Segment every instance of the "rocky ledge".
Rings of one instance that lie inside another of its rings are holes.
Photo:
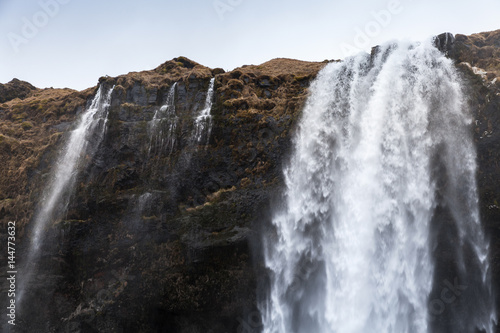
[[[305,62],[288,59],[275,59],[260,65],[244,66],[226,73],[221,69],[209,69],[182,56],[166,62],[153,70],[99,79],[99,86],[113,90],[106,134],[95,155],[89,156],[81,166],[75,190],[66,208],[48,228],[41,258],[43,268],[30,287],[29,307],[22,309],[18,328],[22,331],[113,332],[230,332],[259,330],[260,318],[256,306],[257,276],[264,276],[258,235],[262,226],[268,223],[271,201],[280,195],[283,184],[282,167],[290,151],[290,141],[311,82],[325,63]],[[58,153],[77,117],[90,103],[98,87],[79,92],[68,89],[39,89],[20,81],[13,81],[0,87],[0,155],[4,163],[0,171],[0,222],[17,221],[21,260],[26,248],[33,215]],[[499,75],[500,31],[468,36],[445,34],[436,37],[437,46],[455,61],[467,83],[478,151],[481,213],[491,239],[494,281],[500,281],[500,155],[499,116],[500,112]],[[159,145],[151,137],[151,124],[155,114],[167,101],[174,82],[176,86],[174,100],[176,126],[171,132],[171,150]],[[207,142],[193,141],[196,115],[202,109],[211,79],[214,83],[211,136]],[[0,241],[6,242],[6,235],[2,233]]]
[[[290,135],[306,97],[308,84],[325,64],[285,59],[275,59],[260,65],[244,66],[227,73],[220,69],[210,69],[180,56],[152,70],[99,79],[99,85],[106,89],[113,87],[106,135],[96,154],[90,157],[81,168],[75,191],[68,205],[48,230],[38,277],[31,282],[29,305],[22,312],[18,327],[26,331],[39,329],[89,332],[94,331],[123,331],[148,332],[153,330],[179,332],[189,329],[202,332],[234,332],[241,324],[240,320],[255,312],[256,270],[260,269],[252,257],[251,245],[271,198],[282,185],[282,163],[290,145]],[[7,163],[0,186],[1,223],[16,220],[21,244],[26,247],[33,213],[50,176],[51,168],[74,120],[89,105],[97,87],[80,92],[54,89],[36,90],[0,105],[0,155]],[[150,130],[155,112],[164,105],[175,82],[174,103],[176,126],[172,134],[172,149],[165,149],[152,140]],[[215,80],[211,135],[208,142],[192,142],[196,114],[203,107],[211,78]]]

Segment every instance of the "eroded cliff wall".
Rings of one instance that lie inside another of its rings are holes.
[[[67,205],[47,230],[41,258],[41,270],[29,288],[28,305],[19,314],[18,331],[42,331],[97,332],[112,331],[216,332],[259,331],[260,325],[256,302],[257,278],[265,275],[258,249],[261,229],[268,223],[270,206],[277,202],[283,186],[282,168],[288,157],[291,137],[305,100],[310,82],[325,64],[278,58],[258,66],[245,66],[226,73],[220,69],[210,69],[180,56],[153,70],[99,79],[99,85],[113,89],[106,134],[95,155],[89,156],[80,167],[76,188]],[[97,87],[78,92],[68,89],[37,89],[26,83],[16,81],[0,87],[0,222],[16,221],[20,250],[18,258],[21,262],[28,245],[32,219],[58,154],[76,119],[88,107]],[[500,136],[498,132],[500,121],[500,35],[498,31],[469,36],[457,35],[454,39],[438,38],[440,48],[455,60],[468,84],[478,155],[481,214],[492,244],[492,265],[494,281],[500,280]],[[167,145],[152,134],[152,122],[157,111],[164,105],[175,82],[173,129],[168,122],[164,130],[172,134]],[[212,77],[214,81],[211,134],[207,143],[194,140],[196,116],[203,107]],[[2,232],[0,241],[6,243],[6,234]]]

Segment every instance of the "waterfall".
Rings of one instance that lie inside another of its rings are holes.
[[[175,144],[175,131],[177,127],[178,118],[176,114],[175,103],[175,95],[177,83],[176,81],[169,90],[165,104],[156,111],[149,125],[150,141],[148,152],[148,156],[153,151],[157,154],[162,153],[165,149],[169,155],[174,150]]]
[[[292,158],[284,170],[286,187],[282,207],[277,208],[272,220],[272,231],[264,236],[265,264],[270,273],[269,291],[260,306],[265,333],[374,333],[419,333],[439,331],[441,315],[454,320],[442,332],[473,332],[476,327],[492,333],[495,316],[488,264],[488,245],[480,223],[475,175],[476,166],[470,116],[460,79],[452,63],[428,42],[419,44],[399,43],[378,47],[372,56],[363,54],[326,66],[312,84],[294,141]],[[444,225],[436,211],[449,209],[450,222],[457,230],[452,249],[457,269],[452,276],[437,276],[436,249],[442,233],[433,232],[438,224]]]
[[[45,231],[66,209],[76,180],[85,158],[91,157],[104,137],[113,87],[107,91],[100,85],[90,106],[78,119],[75,129],[71,132],[67,141],[60,153],[54,168],[51,172],[51,177],[43,193],[43,197],[38,204],[38,209],[33,218],[33,225],[28,252],[24,261],[24,267],[31,272],[25,270],[19,285],[18,304],[32,275],[36,273],[36,264],[39,257],[44,238]]]
[[[214,90],[214,86],[215,78],[212,78],[210,81],[208,90],[206,96],[204,107],[199,113],[195,120],[194,128],[194,143],[201,144],[208,143],[210,135],[212,122],[210,112],[212,107]]]

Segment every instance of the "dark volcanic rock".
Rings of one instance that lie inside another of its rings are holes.
[[[434,43],[436,47],[437,48],[441,51],[445,53],[446,53],[452,49],[454,45],[455,41],[455,39],[454,35],[448,32],[439,35],[435,38]]]
[[[455,40],[447,49],[449,56],[454,59],[464,78],[467,83],[467,92],[469,96],[469,101],[474,121],[474,137],[477,149],[478,173],[478,184],[481,218],[490,242],[490,258],[496,303],[500,304],[500,250],[500,163],[500,108],[500,30],[489,32],[468,36],[456,35]]]
[[[290,150],[291,138],[311,82],[324,64],[278,58],[257,66],[244,66],[229,72],[205,67],[184,57],[177,57],[150,71],[100,78],[99,83],[107,88],[114,86],[105,137],[94,156],[89,156],[81,168],[75,191],[66,210],[48,228],[38,276],[28,290],[27,307],[20,309],[19,332],[53,331],[72,332],[237,332],[261,327],[256,302],[257,276],[263,275],[262,259],[253,248],[259,246],[257,235],[262,225],[267,223],[270,202],[283,188],[282,164]],[[82,92],[55,89],[35,90],[24,84],[14,83],[16,94],[0,93],[5,102],[0,108],[0,158],[5,162],[0,171],[0,221],[4,226],[10,219],[18,222],[20,259],[29,241],[30,222],[55,160],[77,115],[88,105],[97,89],[92,88]],[[474,115],[479,168],[478,179],[482,217],[491,239],[494,281],[500,281],[500,143],[500,96],[498,87],[500,32],[469,36],[442,34],[435,39],[437,47],[455,60],[468,84],[471,109]],[[211,134],[207,143],[194,140],[196,114],[203,108],[211,78],[215,80]],[[151,120],[167,98],[173,83],[177,83],[174,100],[175,110],[168,120],[158,124],[161,135],[153,134]],[[0,241],[7,242],[3,232]]]
[[[66,211],[61,213],[48,230],[38,276],[27,290],[26,307],[20,309],[19,331],[28,331],[115,332],[125,331],[144,332],[154,331],[183,332],[236,332],[242,320],[255,313],[256,275],[261,269],[253,259],[251,248],[270,201],[282,184],[281,164],[290,146],[290,133],[306,98],[308,84],[324,64],[278,59],[256,66],[245,66],[228,73],[204,67],[186,58],[179,57],[165,63],[154,70],[115,77],[103,77],[98,80],[106,90],[114,86],[105,137],[96,153],[82,166],[76,188]],[[60,134],[35,152],[28,150],[23,160],[35,160],[18,171],[26,185],[10,190],[6,181],[0,188],[0,206],[3,210],[2,223],[17,218],[21,236],[29,232],[36,197],[40,195],[65,136]],[[70,129],[68,122],[89,103],[96,88],[79,95],[78,106],[45,127],[34,119],[47,110],[38,99],[7,105],[3,121],[4,129],[17,127],[16,113],[25,112],[21,121],[32,121],[41,142],[61,131]],[[209,82],[216,74],[211,134],[207,145],[194,141],[195,117],[204,106]],[[152,117],[166,101],[173,82],[177,82],[174,100],[175,110],[170,120],[160,123],[161,137],[152,133]],[[57,96],[64,105],[76,99],[76,94]],[[4,147],[6,156],[14,144],[6,137]],[[18,133],[18,140],[24,139],[29,132]],[[13,161],[12,173],[21,161]],[[28,245],[28,238],[23,237],[22,247]]]
[[[37,88],[27,82],[16,79],[14,79],[6,84],[0,84],[0,103],[3,103],[12,100],[16,98],[23,99],[25,98],[33,92],[37,90]]]

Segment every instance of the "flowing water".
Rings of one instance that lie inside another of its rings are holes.
[[[208,143],[211,131],[212,121],[210,112],[212,107],[213,100],[214,86],[215,78],[212,78],[210,81],[208,90],[206,96],[204,107],[199,113],[195,120],[194,139],[195,143],[200,144]]]
[[[150,142],[148,150],[148,154],[154,153],[155,154],[160,154],[166,151],[168,156],[174,149],[175,145],[175,132],[177,127],[178,119],[175,107],[175,97],[177,82],[175,82],[171,87],[167,96],[167,99],[164,105],[159,108],[155,113],[149,125],[150,138]]]
[[[273,231],[264,237],[265,262],[270,274],[269,292],[261,307],[265,333],[369,333],[420,333],[433,331],[435,316],[442,314],[452,318],[461,318],[462,322],[442,330],[448,332],[473,332],[474,326],[491,333],[495,315],[491,292],[488,262],[488,244],[483,234],[479,216],[475,176],[476,166],[471,126],[472,121],[465,99],[460,79],[451,61],[434,48],[430,41],[422,44],[398,43],[380,47],[374,55],[362,54],[325,67],[312,84],[294,142],[293,155],[284,172],[286,187],[283,206],[273,216]],[[436,276],[435,251],[439,237],[433,234],[434,226],[438,221],[435,212],[441,206],[450,208],[451,222],[457,230],[452,255],[457,264],[456,274],[445,281],[459,286],[440,293],[441,276]],[[467,301],[475,305],[468,308],[466,302],[460,300],[461,290],[467,287],[475,290]],[[454,303],[462,305],[463,313],[450,316]],[[470,249],[470,256],[464,256],[465,248]]]
[[[68,139],[59,156],[54,168],[51,172],[51,177],[47,185],[33,220],[33,227],[30,238],[30,242],[24,266],[29,268],[30,272],[23,271],[24,278],[20,280],[18,298],[19,303],[32,275],[36,273],[36,263],[41,250],[46,229],[59,217],[65,212],[70,197],[77,177],[82,168],[81,164],[95,153],[105,134],[108,111],[110,105],[113,88],[106,90],[100,86],[90,106],[79,118],[75,128],[70,134]]]

